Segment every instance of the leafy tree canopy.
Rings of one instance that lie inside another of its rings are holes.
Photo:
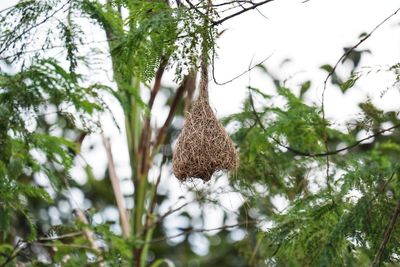
[[[346,122],[346,131],[325,115],[325,90],[338,89],[345,95],[356,88],[357,82],[373,72],[360,72],[363,55],[371,51],[358,48],[399,11],[394,12],[368,33],[360,36],[359,42],[346,49],[335,65],[325,64],[319,69],[326,74],[321,104],[310,103],[306,96],[315,81],[305,80],[297,86],[289,86],[284,79],[261,64],[256,66],[270,82],[274,94],[265,94],[267,88],[256,88],[249,84],[242,110],[225,118],[224,123],[233,128],[232,135],[240,156],[240,168],[229,176],[229,185],[219,191],[207,184],[200,189],[194,184],[186,183],[185,194],[175,204],[165,209],[171,194],[160,190],[160,179],[170,175],[172,143],[180,129],[184,112],[189,111],[195,90],[200,58],[211,66],[218,51],[216,41],[220,34],[218,26],[228,20],[273,1],[158,1],[29,0],[20,2],[0,14],[0,266],[79,266],[186,266],[190,265],[237,266],[397,266],[400,256],[400,229],[397,225],[400,212],[399,180],[400,122],[398,110],[383,110],[370,99],[359,103],[360,115]],[[111,113],[107,99],[116,99],[123,112],[123,123],[114,123],[126,136],[129,155],[129,177],[118,177],[109,140],[104,137],[100,117]],[[90,134],[101,135],[107,159],[107,170],[100,180],[81,154],[82,141]],[[223,210],[222,226],[214,229],[203,228],[206,208],[212,206]],[[224,210],[218,197],[228,191],[240,194],[244,200],[234,213]],[[164,93],[167,115],[163,125],[155,125],[154,99]],[[393,74],[395,83],[386,90],[396,90],[399,80],[399,64],[377,70]],[[166,71],[175,72],[176,89],[162,86],[161,79]],[[113,75],[112,84],[92,78],[99,68]],[[79,164],[83,166],[86,181],[78,182],[71,169]],[[105,40],[89,40],[87,25],[104,35]],[[83,196],[85,207],[74,207],[72,196],[74,192]],[[337,69],[345,62],[352,62],[348,75],[338,74]],[[209,252],[202,256],[196,250],[198,243],[208,244]],[[134,188],[133,193],[123,195],[120,186],[126,182]],[[173,224],[180,220],[184,222],[185,229]],[[216,183],[224,179],[215,177]],[[108,44],[105,49],[99,43]],[[167,220],[174,214],[175,220]]]

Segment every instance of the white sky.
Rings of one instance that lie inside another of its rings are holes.
[[[266,19],[254,11],[234,19],[223,25],[228,31],[221,37],[219,53],[220,59],[216,63],[217,78],[220,82],[228,80],[246,69],[253,56],[256,63],[271,54],[274,55],[264,64],[274,73],[284,78],[301,71],[300,77],[311,78],[315,81],[313,85],[319,91],[309,95],[313,101],[320,100],[321,87],[326,74],[318,70],[319,66],[327,63],[333,65],[339,58],[343,52],[342,47],[356,45],[360,33],[370,31],[380,22],[400,7],[400,1],[346,0],[337,0],[333,1],[321,0],[312,0],[306,3],[300,1],[278,0],[259,9],[270,19]],[[400,30],[399,26],[400,16],[398,15],[384,25],[369,39],[359,49],[368,48],[372,50],[372,54],[365,57],[360,65],[367,66],[393,64],[399,61],[400,51]],[[220,115],[238,111],[245,92],[245,87],[248,83],[248,74],[231,84],[221,87],[214,86],[210,92],[211,100],[218,110]],[[329,88],[326,94],[328,115],[349,112],[355,111],[346,107],[341,112],[337,108],[338,102],[342,103],[343,97],[339,91]],[[252,85],[268,91],[268,86],[262,76],[258,76],[256,70],[252,75]],[[279,63],[286,58],[292,59],[293,63],[283,69],[279,69]],[[363,92],[374,90],[374,84],[363,84]],[[397,104],[399,99],[387,98],[387,104]],[[354,102],[354,98],[347,103]],[[225,100],[229,97],[229,103]]]

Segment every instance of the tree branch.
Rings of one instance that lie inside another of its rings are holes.
[[[230,79],[224,82],[219,82],[216,80],[214,64],[214,60],[215,56],[213,54],[212,74],[214,83],[218,85],[225,85],[232,82],[237,79],[241,77],[252,70],[258,66],[262,65],[264,63],[269,59],[271,58],[273,54],[270,55],[262,60],[256,64],[250,67],[246,70]]]
[[[228,16],[224,18],[217,21],[212,22],[211,26],[216,26],[223,23],[224,22],[237,16],[246,12],[254,9],[267,3],[274,1],[275,0],[267,0],[257,3],[252,3],[254,4],[250,7],[243,9],[242,10]]]
[[[11,253],[0,266],[0,267],[4,267],[8,265],[7,264],[11,262],[18,256],[20,252],[23,248],[24,247],[20,239],[15,245]]]
[[[215,231],[228,229],[233,228],[244,225],[252,224],[256,224],[260,222],[260,221],[255,220],[253,221],[249,221],[241,222],[237,224],[231,225],[224,225],[219,227],[208,229],[201,228],[199,229],[192,229],[186,230],[181,233],[175,235],[159,237],[160,238],[156,238],[150,241],[152,243],[154,243],[166,240],[175,238],[181,236],[191,233],[201,233]]]
[[[166,133],[166,131],[172,121],[173,118],[176,110],[178,106],[179,102],[183,96],[184,92],[189,88],[193,86],[195,86],[196,77],[195,73],[190,73],[190,74],[186,76],[177,90],[174,98],[171,104],[169,113],[163,125],[158,132],[155,143],[155,147],[157,148],[163,141]]]
[[[199,9],[188,0],[185,0],[186,3],[188,3],[188,5],[192,8],[202,17],[206,17],[206,14],[202,13]]]
[[[239,4],[243,3],[241,4],[249,4],[253,5],[257,4],[249,0],[235,0],[233,1],[225,2],[217,4],[212,4],[211,7],[219,7],[227,5]]]
[[[78,244],[62,244],[64,243],[59,244],[55,243],[50,244],[44,243],[38,243],[42,246],[49,247],[64,247],[71,248],[84,249],[93,251],[97,253],[99,252],[99,251],[91,246],[87,246]],[[104,266],[104,260],[99,260],[98,262],[100,265],[98,266]]]
[[[151,120],[149,113],[145,118],[144,124],[141,136],[140,143],[140,149],[139,153],[141,154],[141,162],[140,173],[142,174],[146,173],[149,166],[148,161],[148,153],[150,149],[151,129],[151,124],[150,126]],[[153,106],[156,97],[161,87],[161,80],[168,62],[168,58],[163,58],[161,61],[158,69],[155,76],[155,80],[148,104],[150,113]]]
[[[361,139],[346,147],[337,150],[331,151],[327,150],[329,151],[322,153],[307,152],[298,150],[286,145],[282,144],[279,140],[272,136],[269,136],[272,140],[280,146],[292,152],[297,155],[301,156],[312,157],[325,157],[328,155],[334,155],[344,151],[349,150],[357,146],[363,142],[370,139],[378,136],[382,134],[393,130],[400,127],[400,123],[391,127],[383,129],[373,134]],[[255,109],[253,99],[251,92],[250,91],[249,97],[250,95],[250,104],[252,108],[252,112],[255,118],[257,123],[263,131],[267,131],[266,127],[263,124],[260,117]]]
[[[396,11],[387,17],[376,26],[369,33],[359,40],[356,44],[346,51],[342,55],[337,61],[332,69],[328,74],[325,79],[322,93],[321,100],[322,120],[325,121],[326,119],[325,106],[325,94],[328,80],[329,80],[336,70],[339,64],[344,60],[359,46],[364,42],[379,28],[387,21],[394,16],[400,11],[400,7]],[[326,170],[327,186],[330,191],[330,178],[329,173],[330,165],[329,156],[331,153],[328,149],[328,136],[326,130],[326,124],[324,124],[324,144],[326,152],[324,155],[326,158]],[[361,142],[358,142],[348,148],[343,149],[345,150],[356,146]]]
[[[63,235],[59,235],[52,237],[44,237],[38,238],[38,241],[51,241],[60,240],[65,238],[74,237],[82,235],[82,233],[80,230],[79,232],[75,232],[69,233]]]
[[[195,71],[193,71],[192,78],[192,80],[189,85],[186,89],[186,94],[185,101],[184,114],[185,114],[190,111],[190,108],[193,100],[193,96],[196,88],[196,82],[197,72]]]
[[[90,249],[97,253],[99,262],[100,262],[98,266],[103,267],[105,266],[103,256],[101,255],[101,251],[99,246],[98,246],[96,238],[94,233],[90,228],[86,227],[85,226],[82,230],[83,235],[85,236],[88,241],[90,245],[91,246],[81,246],[80,248]],[[84,213],[79,209],[74,209],[74,213],[76,216],[78,221],[82,222],[83,224],[88,225],[89,223]],[[62,245],[66,245],[64,244],[59,244]],[[45,245],[47,244],[43,244],[41,245]],[[76,244],[72,244],[70,245],[74,245]],[[77,245],[75,246],[79,246],[81,245]]]
[[[359,46],[364,42],[379,28],[390,19],[397,14],[400,10],[400,8],[398,8],[398,9],[383,20],[377,25],[366,35],[357,43],[352,47],[346,51],[342,55],[337,61],[333,68],[332,69],[328,74],[324,81],[324,86],[323,91],[323,95],[326,89],[327,83],[329,79],[333,74],[336,70],[341,61],[345,59]]]
[[[379,28],[387,21],[394,16],[400,11],[400,7],[398,9],[387,17],[372,29],[369,33],[359,40],[356,44],[346,51],[342,55],[337,61],[332,69],[325,78],[324,83],[321,102],[322,116],[323,121],[325,121],[325,94],[328,80],[329,80],[336,70],[339,64],[344,60],[359,46],[364,42]],[[327,162],[327,177],[329,173],[329,160],[328,156],[331,154],[328,151],[327,142],[327,138],[325,138],[324,142],[326,149],[327,152],[325,154]]]
[[[162,170],[164,165],[166,161],[166,158],[163,154],[163,156],[159,169],[160,172],[156,180],[156,182],[153,188],[153,194],[150,202],[149,209],[149,210],[146,215],[146,218],[144,227],[142,228],[142,232],[141,234],[145,233],[148,229],[152,228],[155,224],[156,223],[152,222],[154,210],[156,205],[157,199],[157,193],[158,187],[160,183],[162,174]]]
[[[158,69],[155,76],[155,81],[151,93],[148,105],[150,110],[151,110],[155,100],[155,98],[159,91],[161,86],[161,80],[166,67],[168,62],[168,59],[162,58]]]
[[[178,207],[174,209],[171,209],[164,214],[162,215],[156,220],[144,228],[143,227],[143,231],[153,227],[154,226],[161,222],[167,217],[172,214],[178,211],[179,211],[190,204],[190,202],[187,202]]]
[[[65,45],[53,45],[55,46],[51,46],[44,48],[45,47],[30,50],[20,51],[16,53],[9,55],[4,56],[0,56],[0,60],[6,60],[14,57],[18,57],[22,55],[27,54],[39,52],[41,51],[44,52],[54,49],[59,48],[65,48]],[[116,40],[117,39],[106,39],[104,40],[93,41],[87,42],[83,42],[76,45],[79,46],[83,46],[92,44],[97,43],[101,43],[108,42]]]
[[[391,219],[385,230],[384,237],[381,243],[378,251],[375,256],[374,260],[371,266],[376,267],[380,265],[382,256],[384,252],[385,248],[387,244],[390,239],[391,235],[392,234],[396,223],[400,213],[400,200],[399,200],[394,211]]]
[[[95,239],[95,234],[89,228],[85,227],[84,227],[83,231],[82,229],[83,234],[86,238],[90,244],[90,247],[94,250],[98,252],[100,252],[99,246],[98,245]],[[90,224],[89,223],[84,213],[79,209],[75,209],[74,211],[75,217],[76,215],[77,220],[86,225]]]
[[[106,151],[107,157],[108,162],[109,176],[111,183],[118,210],[120,215],[122,232],[125,238],[129,238],[131,230],[129,220],[128,218],[124,199],[122,194],[118,177],[116,173],[114,161],[110,143],[108,139],[107,140],[103,134],[101,135],[104,147]]]

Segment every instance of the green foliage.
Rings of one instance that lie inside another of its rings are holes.
[[[4,72],[0,74],[0,126],[0,197],[2,204],[0,208],[3,239],[8,236],[9,229],[12,225],[13,214],[20,214],[24,216],[30,228],[30,239],[35,238],[36,228],[36,222],[26,208],[33,198],[50,204],[52,200],[47,191],[34,184],[30,177],[45,175],[55,188],[61,188],[64,183],[60,177],[60,173],[67,173],[72,166],[74,155],[79,149],[77,144],[62,137],[49,134],[52,127],[77,128],[76,122],[77,118],[89,122],[94,110],[103,110],[96,86],[82,87],[77,83],[78,76],[66,71],[53,59],[35,61],[31,66],[15,74]],[[49,114],[56,115],[59,119],[52,125],[47,125],[46,119]],[[88,131],[89,124],[85,123],[82,130]],[[48,110],[56,110],[48,114]]]
[[[27,45],[33,41],[34,35],[28,34],[33,30],[48,16],[50,15],[58,1],[21,1],[16,6],[6,13],[1,15],[0,20],[2,26],[1,29],[0,48],[1,54],[5,51],[11,48],[20,50],[20,54],[25,50]]]
[[[83,1],[82,8],[107,31],[111,49],[111,53],[115,62],[124,62],[124,64],[116,64],[117,78],[120,82],[124,81],[126,87],[131,82],[127,77],[133,76],[138,77],[146,83],[153,78],[158,67],[163,60],[168,60],[171,67],[175,65],[178,81],[196,65],[200,54],[201,45],[206,44],[206,50],[212,50],[216,33],[214,29],[207,26],[206,22],[213,17],[203,17],[193,10],[181,5],[176,8],[171,8],[167,2],[159,0],[150,2],[142,1],[110,1],[104,5],[94,1]],[[129,10],[129,15],[125,20],[118,11],[122,8]]]
[[[217,14],[205,7],[194,9],[184,5],[170,6],[164,1],[99,1],[79,0],[57,1],[48,0],[44,1],[23,1],[0,16],[0,52],[3,65],[0,75],[0,169],[0,217],[2,242],[13,243],[17,235],[26,248],[4,247],[0,264],[10,259],[14,262],[25,261],[21,255],[25,253],[31,253],[27,260],[38,266],[44,263],[37,257],[50,253],[51,263],[67,266],[75,266],[83,263],[95,266],[100,259],[110,266],[125,266],[133,261],[132,249],[144,247],[142,236],[125,239],[110,230],[110,225],[117,226],[118,220],[94,226],[90,220],[107,207],[114,206],[114,197],[110,192],[110,179],[96,180],[90,166],[84,166],[88,180],[84,185],[77,184],[71,177],[70,170],[75,164],[80,151],[80,144],[87,133],[98,129],[96,118],[106,107],[102,101],[105,92],[115,97],[121,105],[125,113],[127,138],[131,160],[132,176],[135,181],[137,165],[140,161],[136,154],[143,124],[142,116],[150,113],[141,96],[141,85],[148,85],[161,65],[169,69],[175,68],[177,82],[198,65],[200,52],[214,50],[215,27],[210,27],[210,22]],[[109,47],[116,89],[100,84],[91,84],[82,74],[87,67],[90,73],[95,68],[90,65],[90,58],[83,46],[92,45],[87,40],[79,19],[89,19],[92,26],[99,26],[105,33]],[[84,224],[66,212],[71,187],[78,188],[85,194],[85,199],[94,204],[92,214],[87,214],[89,225]],[[90,230],[101,244],[100,251],[95,250],[90,241],[82,235],[67,236],[72,232]],[[60,228],[53,225],[54,215],[65,226]],[[155,261],[156,265],[171,264],[171,259]],[[54,51],[58,60],[49,57],[46,51]],[[43,179],[49,180],[50,186],[41,184]],[[146,252],[141,264],[148,264]],[[44,251],[38,252],[32,249],[36,245]],[[150,194],[144,190],[142,198],[147,198]],[[153,228],[145,238],[151,240]],[[154,186],[146,182],[144,188]],[[142,203],[147,206],[147,199],[142,199]],[[156,231],[161,236],[164,231]],[[64,204],[64,212],[60,207]]]
[[[400,120],[394,111],[384,111],[375,106],[370,99],[359,104],[363,116],[355,123],[349,122],[347,132],[341,132],[333,128],[328,121],[322,120],[319,107],[308,104],[303,98],[304,92],[310,87],[308,80],[301,85],[299,98],[287,88],[282,87],[278,78],[273,77],[277,96],[266,95],[258,89],[250,88],[249,97],[245,102],[243,112],[228,117],[227,122],[236,125],[236,131],[233,136],[239,147],[241,165],[233,180],[233,185],[240,189],[248,198],[256,216],[251,218],[265,218],[271,225],[267,231],[253,236],[258,240],[257,251],[247,256],[250,262],[258,261],[259,266],[362,266],[371,265],[380,246],[387,226],[392,217],[399,198],[399,169],[398,144],[400,136],[397,129]],[[385,264],[398,263],[400,233],[397,228],[392,234],[381,259]],[[369,143],[353,146],[360,131],[366,131],[374,137]],[[361,75],[354,75],[345,83],[336,83],[345,91],[350,89]],[[332,152],[343,146],[349,148],[340,153],[333,153],[328,157],[330,164],[326,165],[325,135],[328,149]],[[283,211],[276,204],[275,197],[281,197],[289,203]],[[378,134],[387,124],[394,125],[395,130],[386,135]],[[283,96],[284,104],[277,106],[273,103],[281,103]],[[326,65],[327,72],[332,70]],[[336,81],[343,80],[338,76]]]
[[[22,1],[0,17],[0,52],[2,56],[0,82],[0,263],[25,261],[34,266],[46,266],[39,256],[48,255],[48,265],[77,266],[99,266],[101,261],[108,266],[183,266],[191,265],[210,266],[364,266],[372,263],[399,198],[399,167],[400,136],[397,128],[400,122],[397,110],[385,111],[375,106],[371,99],[359,104],[360,117],[348,122],[348,131],[340,131],[326,119],[320,106],[308,103],[306,96],[316,82],[311,80],[302,81],[297,88],[291,88],[277,76],[260,66],[272,81],[275,91],[271,96],[263,93],[264,88],[249,87],[249,94],[240,113],[231,116],[224,121],[235,126],[234,139],[238,146],[241,166],[231,179],[232,190],[245,198],[244,202],[233,218],[247,223],[232,231],[224,229],[213,235],[207,235],[196,229],[205,217],[202,204],[219,203],[206,192],[196,191],[194,195],[203,195],[207,200],[198,200],[200,216],[181,210],[178,217],[188,222],[186,228],[178,230],[184,240],[173,245],[168,244],[162,215],[157,213],[169,195],[157,193],[155,185],[147,180],[149,171],[142,171],[147,159],[156,167],[159,148],[152,149],[152,133],[157,133],[159,129],[146,128],[146,119],[151,120],[151,110],[142,99],[142,85],[146,87],[164,68],[176,70],[175,80],[179,81],[193,69],[198,69],[200,54],[215,52],[217,31],[213,21],[220,20],[216,5],[209,7],[201,2],[195,3],[177,1],[172,6],[166,1],[101,1],[83,0],[47,1]],[[123,110],[135,194],[122,196],[134,202],[132,214],[135,232],[125,239],[116,230],[119,218],[104,221],[102,211],[115,205],[107,168],[102,180],[95,177],[91,166],[84,165],[87,181],[82,185],[71,179],[71,170],[80,151],[80,143],[86,134],[97,129],[96,116],[106,108],[102,100],[103,93],[115,96]],[[116,89],[101,84],[90,84],[81,73],[84,65],[92,71],[87,55],[81,53],[85,35],[77,17],[87,19],[106,33]],[[344,49],[347,55],[341,63],[351,62],[350,72],[345,78],[333,71],[334,67],[328,64],[321,67],[326,73],[332,73],[331,82],[345,94],[356,86],[356,82],[373,71],[361,72],[357,70],[365,51]],[[395,228],[380,260],[387,265],[398,263],[400,252],[400,230]],[[81,192],[91,209],[85,211],[87,222],[74,215],[66,194],[73,187]],[[196,255],[190,248],[197,234],[209,242],[210,253],[204,256]],[[64,61],[50,58],[42,52],[59,47]],[[393,86],[398,85],[399,63],[379,71],[389,71],[396,76]],[[355,143],[363,132],[375,135],[366,142]],[[232,239],[235,230],[245,232],[246,236],[238,242]],[[167,149],[176,129],[172,125],[167,131]],[[145,133],[149,135],[148,153],[138,154],[139,149],[147,145]],[[49,179],[50,186],[40,185],[39,177]],[[167,105],[173,104],[174,90],[170,90]],[[223,210],[223,224],[229,224],[228,212]],[[154,214],[147,214],[153,200],[155,204]],[[177,113],[183,113],[183,103],[178,103]],[[394,125],[392,131],[381,131],[388,125]],[[282,207],[276,203],[280,201],[288,204]]]

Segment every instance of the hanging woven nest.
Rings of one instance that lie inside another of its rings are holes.
[[[208,74],[207,67],[203,64],[201,73],[200,92],[198,99],[194,101],[190,110],[185,115],[185,120],[184,125],[177,142],[173,155],[173,171],[176,177],[182,181],[193,178],[199,178],[205,181],[209,181],[214,172],[222,170],[230,171],[235,170],[238,166],[238,159],[235,147],[233,142],[221,124],[217,119],[212,109],[209,104],[208,93]]]

